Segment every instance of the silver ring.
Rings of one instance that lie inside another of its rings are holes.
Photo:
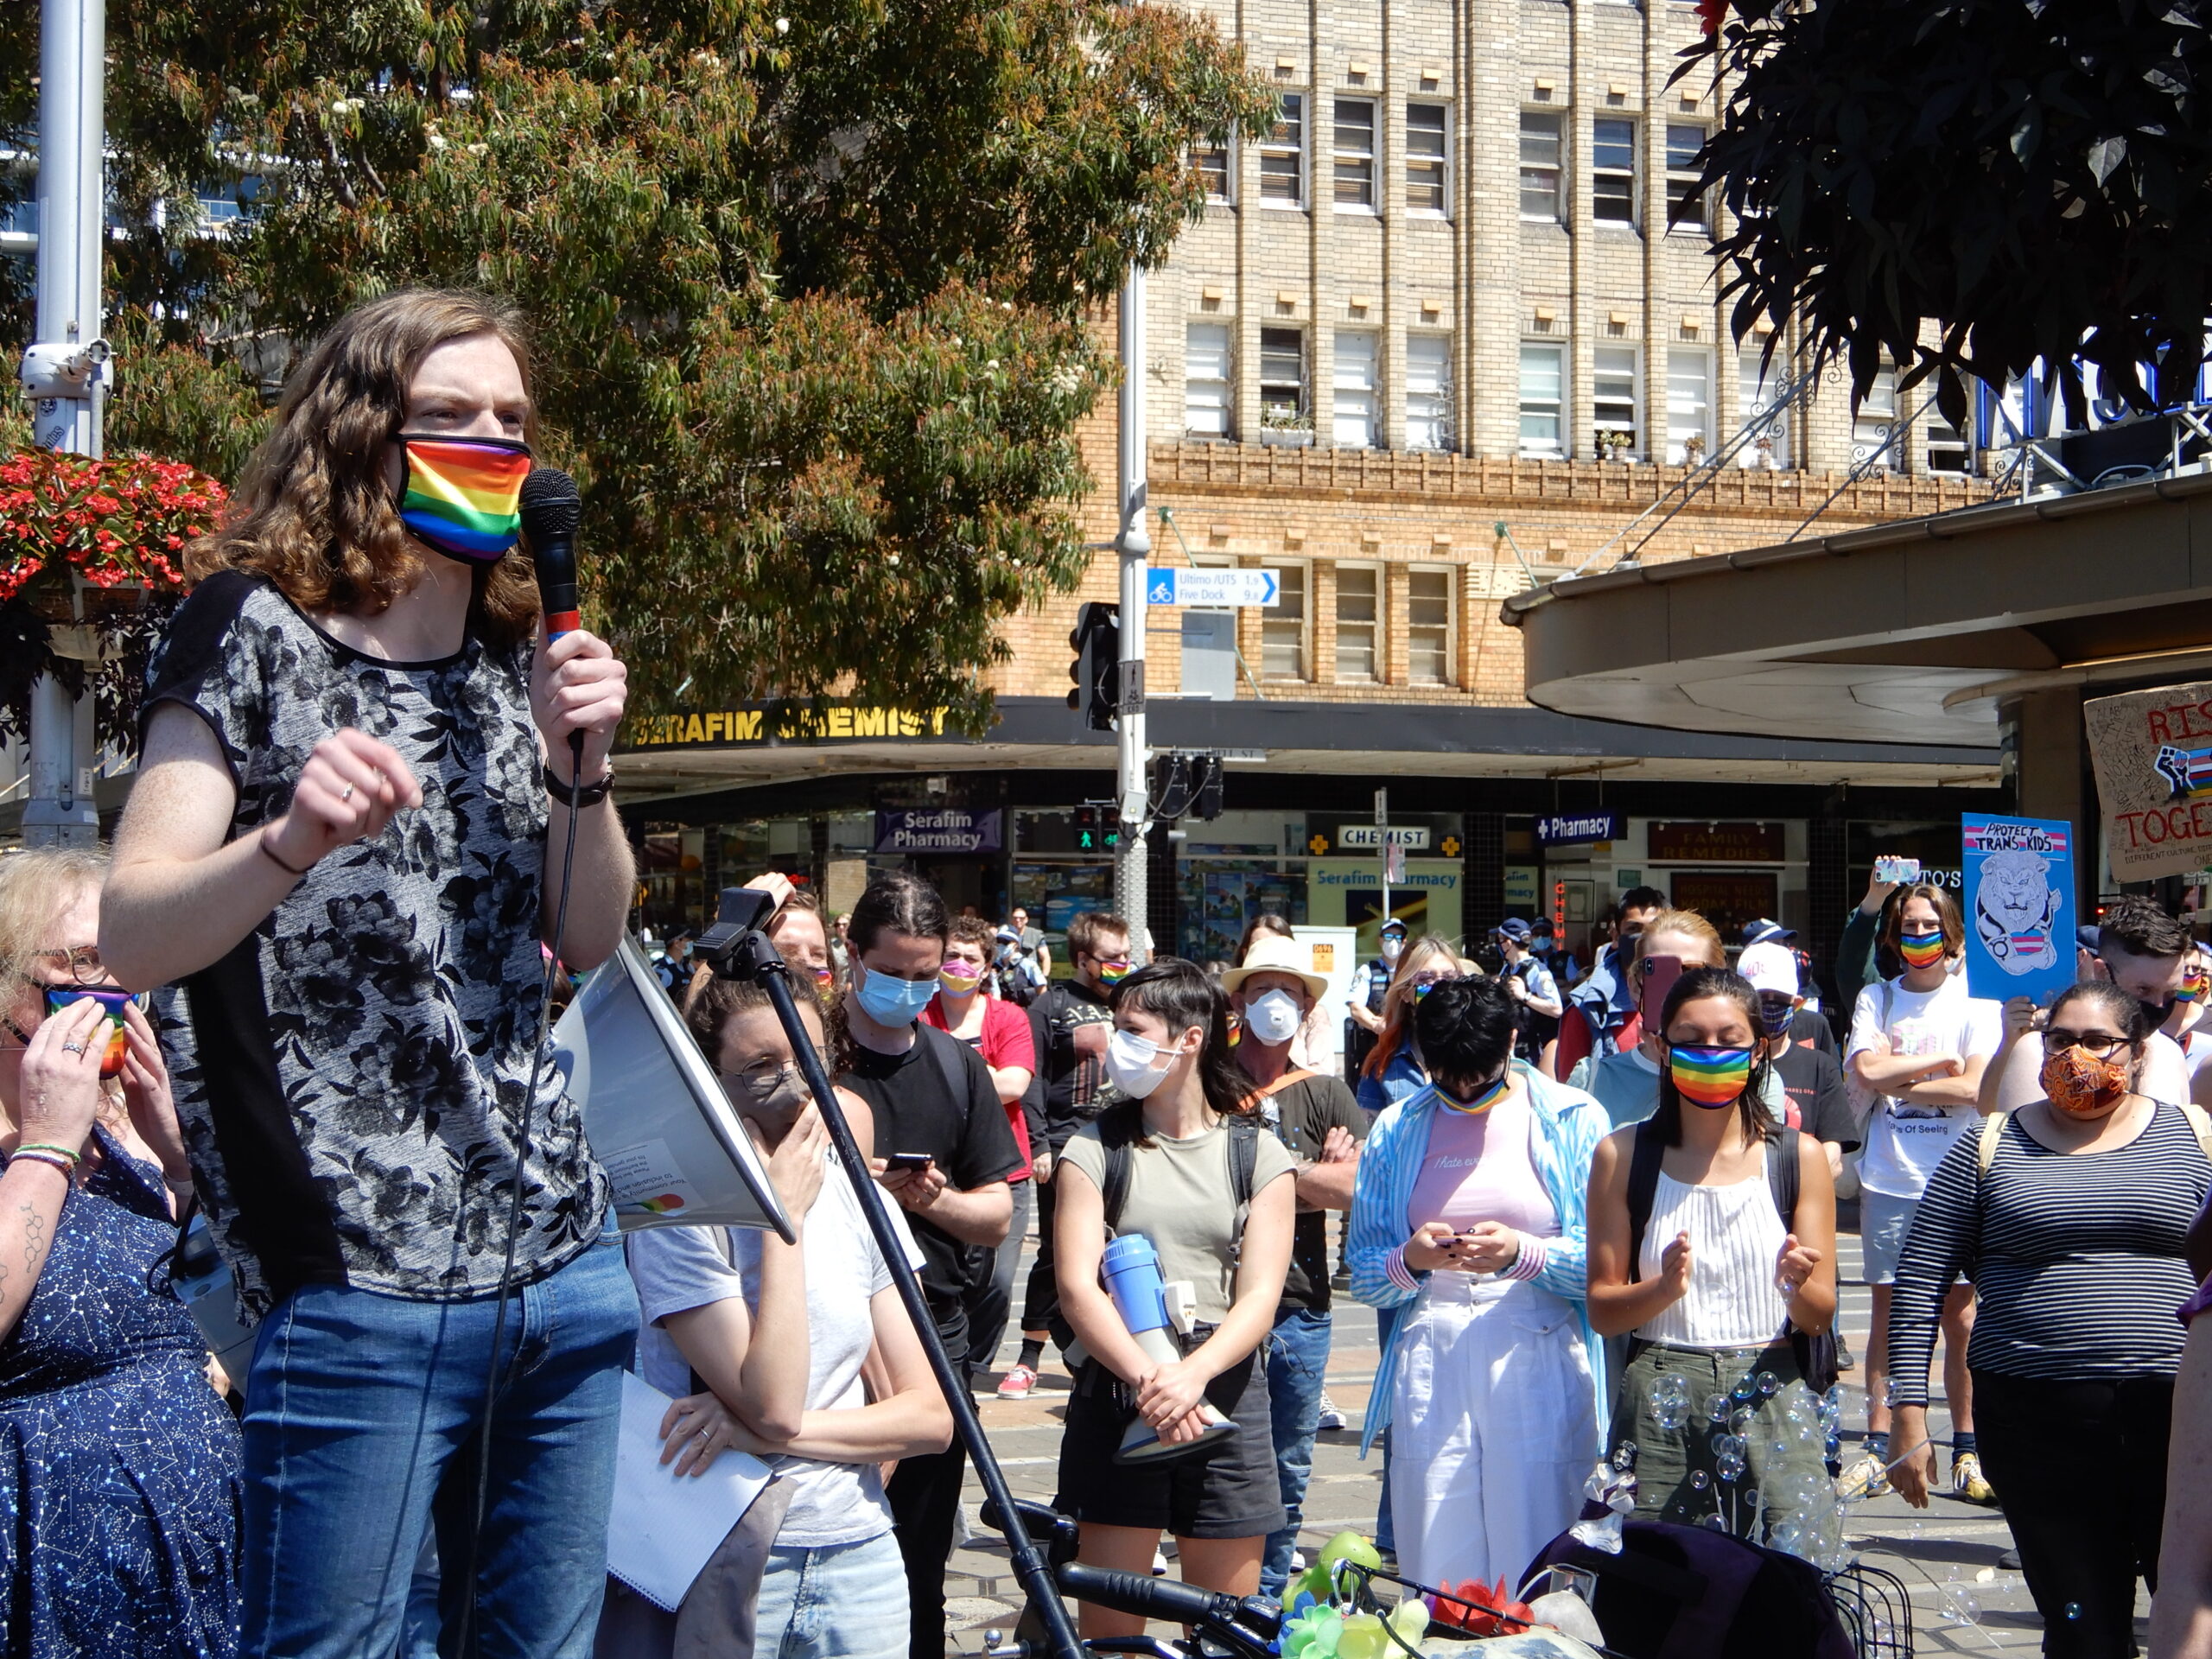
[[[86,1046],[79,1043],[65,1042],[60,1046],[63,1051],[81,1055],[86,1052]]]
[[[349,783],[345,785],[339,797],[341,804],[349,802],[355,792],[355,787],[353,784]]]

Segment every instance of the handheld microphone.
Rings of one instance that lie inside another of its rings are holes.
[[[519,508],[522,528],[529,544],[539,589],[548,644],[580,627],[575,557],[575,538],[581,516],[580,493],[573,479],[560,468],[534,467],[521,488]]]

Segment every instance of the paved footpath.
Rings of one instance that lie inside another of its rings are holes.
[[[1849,1534],[1866,1562],[1897,1574],[1910,1592],[1916,1654],[2035,1653],[2040,1651],[2042,1624],[2018,1573],[1999,1570],[1997,1560],[2012,1540],[1998,1512],[1940,1496],[1924,1513],[1891,1495],[1853,1511]],[[1357,1428],[1377,1362],[1373,1313],[1339,1293],[1327,1388],[1355,1427],[1320,1436],[1306,1510],[1304,1543],[1309,1549],[1346,1526],[1372,1535],[1378,1488],[1377,1464],[1359,1459]],[[1016,1495],[1049,1502],[1055,1489],[1060,1419],[1066,1403],[1067,1376],[1049,1357],[1044,1383],[1027,1402],[1001,1401],[984,1392],[976,1396],[980,1415]],[[953,1652],[976,1654],[983,1630],[1010,1625],[1021,1598],[998,1535],[979,1529],[953,1555],[947,1585]],[[1843,1327],[1854,1355],[1863,1354],[1871,1314],[1871,1294],[1858,1283],[1859,1242],[1854,1233],[1842,1238]],[[1847,1455],[1865,1421],[1859,1370],[1847,1373]],[[966,1515],[973,1523],[982,1495],[971,1468],[966,1489]],[[1949,1424],[1940,1407],[1934,1414],[1940,1449],[1947,1441]],[[2138,1640],[2145,1639],[2147,1597],[2139,1600]],[[1011,1332],[1000,1360],[1010,1364],[1016,1345]],[[1941,1466],[1948,1475],[1948,1452],[1940,1452]]]

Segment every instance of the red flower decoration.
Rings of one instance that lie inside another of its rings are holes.
[[[1507,1581],[1503,1576],[1494,1587],[1472,1580],[1463,1581],[1454,1592],[1447,1583],[1445,1594],[1433,1599],[1433,1611],[1437,1622],[1480,1637],[1514,1634],[1534,1625],[1533,1610],[1512,1598]]]
[[[1708,36],[1717,35],[1726,15],[1728,0],[1698,0],[1694,9],[1700,20],[1702,32]]]
[[[181,590],[187,585],[177,558],[188,543],[213,531],[227,493],[218,481],[184,464],[138,454],[98,461],[60,453],[27,449],[0,460],[0,601],[12,598],[43,570],[67,567],[101,588],[141,581],[150,587]]]

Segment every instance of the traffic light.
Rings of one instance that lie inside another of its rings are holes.
[[[1195,757],[1195,763],[1205,769],[1204,779],[1196,790],[1192,802],[1192,816],[1202,821],[1212,821],[1219,817],[1223,808],[1224,765],[1219,755]]]
[[[1118,849],[1121,837],[1121,823],[1118,808],[1111,805],[1087,804],[1076,807],[1073,814],[1076,851],[1083,853],[1103,853]]]
[[[1087,727],[1096,731],[1112,729],[1120,702],[1118,605],[1088,601],[1080,607],[1076,625],[1069,637],[1071,649],[1077,653],[1068,671],[1073,688],[1066,698],[1068,709],[1085,713]]]

